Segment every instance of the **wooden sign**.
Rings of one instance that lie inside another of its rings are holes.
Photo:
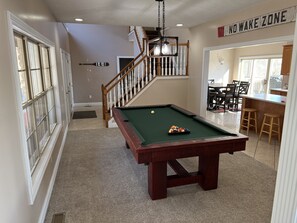
[[[223,37],[241,33],[274,26],[291,22],[295,21],[296,13],[296,6],[280,10],[275,12],[269,13],[259,16],[238,22],[231,24],[219,27],[218,28],[218,37]]]
[[[79,65],[89,65],[101,67],[105,66],[109,66],[109,63],[107,62],[95,62],[93,63],[79,63]]]

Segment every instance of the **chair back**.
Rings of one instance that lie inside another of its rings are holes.
[[[208,84],[214,84],[215,82],[215,80],[213,79],[209,79],[208,82]]]
[[[225,91],[225,95],[228,96],[234,96],[236,88],[236,84],[227,84],[226,90]]]
[[[240,83],[238,91],[238,94],[247,94],[249,89],[250,83],[248,82],[246,83]]]
[[[232,84],[240,85],[240,82],[242,81],[238,80],[234,80],[233,79]]]

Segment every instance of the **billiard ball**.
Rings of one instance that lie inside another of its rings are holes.
[[[156,112],[153,110],[152,109],[151,114],[154,114]]]

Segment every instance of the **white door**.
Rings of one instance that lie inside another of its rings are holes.
[[[65,51],[61,49],[61,53],[62,67],[63,77],[65,93],[65,104],[66,112],[65,110],[67,123],[68,125],[70,121],[72,116],[73,106],[73,91],[72,78],[71,65],[70,54]]]

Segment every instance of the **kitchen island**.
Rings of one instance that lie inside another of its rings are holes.
[[[271,94],[282,95],[283,96],[287,96],[287,94],[288,90],[283,88],[271,88],[270,91]]]
[[[282,134],[282,129],[283,121],[285,110],[286,97],[284,96],[271,94],[267,94],[261,93],[263,94],[256,94],[242,95],[242,109],[245,108],[253,108],[257,110],[257,125],[258,132],[260,132],[262,123],[263,121],[264,113],[271,113],[280,115],[281,125],[281,132]]]

